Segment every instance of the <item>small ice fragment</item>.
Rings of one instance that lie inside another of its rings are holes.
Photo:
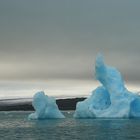
[[[35,110],[35,112],[30,114],[28,117],[29,120],[38,119],[50,119],[65,118],[65,117],[59,110],[55,100],[53,97],[50,97],[46,95],[45,94],[42,90],[41,92],[38,92],[34,95],[32,104]]]

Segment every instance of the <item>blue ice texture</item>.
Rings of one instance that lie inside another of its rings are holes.
[[[101,83],[101,86],[97,87],[94,91],[93,89],[91,96],[84,100],[77,103],[76,108],[74,115],[75,118],[131,118],[140,117],[140,97],[137,93],[133,93],[127,90],[127,89],[124,84],[124,81],[120,73],[117,69],[113,67],[107,66],[104,62],[103,56],[99,53],[96,58],[95,69],[95,76],[97,80]]]
[[[35,112],[30,114],[28,117],[29,120],[44,119],[54,119],[65,118],[65,117],[60,111],[58,108],[58,107],[54,98],[52,97],[50,97],[46,95],[45,94],[42,90],[41,92],[38,92],[34,95],[32,103],[33,108],[34,106]]]

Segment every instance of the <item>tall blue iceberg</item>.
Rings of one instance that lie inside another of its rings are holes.
[[[124,84],[124,82],[119,71],[116,68],[108,66],[104,63],[103,58],[101,54],[98,54],[96,58],[95,71],[95,73],[96,79],[100,81],[101,85],[102,86],[97,87],[93,92],[92,90],[92,95],[83,101],[77,103],[76,108],[74,115],[75,118],[123,118],[127,118],[140,117],[140,96],[127,90]]]
[[[48,97],[50,96],[45,95],[43,91],[39,92],[38,92],[34,95],[32,104],[35,110],[35,112],[30,114],[28,117],[29,120],[40,119],[50,119],[65,118],[65,117],[59,110],[55,100],[53,97]]]

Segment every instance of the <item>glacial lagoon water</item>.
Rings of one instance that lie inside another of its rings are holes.
[[[44,120],[28,121],[27,116],[32,112],[26,111],[16,111],[12,112],[9,111],[5,112],[0,112],[0,139],[3,140],[139,140],[140,138],[140,119],[74,119],[73,116],[74,111],[67,111],[63,112],[66,117],[65,119],[56,119]]]

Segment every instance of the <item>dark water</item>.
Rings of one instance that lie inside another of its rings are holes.
[[[95,140],[93,139],[102,140],[131,140],[140,139],[140,119],[76,119],[72,118],[73,112],[64,112],[67,118],[65,119],[50,120],[34,121],[29,121],[28,122],[27,117],[30,112],[0,112],[0,140]]]

